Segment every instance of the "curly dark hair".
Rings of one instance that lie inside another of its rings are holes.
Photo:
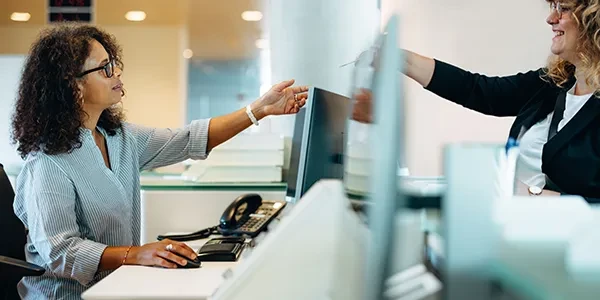
[[[114,59],[117,66],[123,68],[121,48],[116,41],[115,37],[94,26],[67,23],[44,29],[32,45],[24,66],[12,121],[12,142],[18,144],[17,149],[22,158],[33,152],[41,151],[47,154],[68,153],[81,146],[80,131],[85,116],[82,105],[83,97],[78,87],[78,77],[91,50],[91,43],[94,39],[103,45],[110,57]],[[122,108],[114,106],[103,111],[97,124],[110,135],[115,135],[117,129],[121,129],[123,121]]]

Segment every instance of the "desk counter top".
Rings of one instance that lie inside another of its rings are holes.
[[[238,265],[242,258],[236,262],[203,262],[201,267],[196,269],[167,269],[163,268],[129,265],[120,267],[104,279],[97,283],[82,294],[82,298],[87,300],[126,299],[207,299],[214,293],[224,280],[226,272]],[[206,241],[217,236],[211,236],[210,238],[186,242],[196,252]]]
[[[600,294],[600,278],[589,276],[588,281],[579,280],[570,275],[566,270],[563,256],[565,252],[549,243],[540,251],[540,246],[535,247],[530,242],[529,247],[522,245],[517,246],[504,242],[497,247],[498,259],[491,262],[491,275],[494,280],[510,290],[512,294],[516,294],[526,299],[555,300],[564,300],[575,299],[588,300],[597,299]]]
[[[152,172],[142,172],[140,177],[141,185],[141,190],[213,190],[220,190],[235,191],[250,190],[273,191],[285,191],[287,187],[287,183],[283,182],[221,182],[209,183],[186,180],[179,174],[164,174]],[[15,167],[5,169],[7,175],[14,177],[18,176],[20,169]]]
[[[158,190],[179,190],[177,191],[186,190],[220,190],[235,191],[240,190],[283,191],[287,188],[287,184],[282,182],[276,183],[203,183],[188,181],[181,179],[149,179],[141,178],[141,191]]]
[[[235,190],[239,190],[284,191],[287,187],[287,183],[283,182],[258,182],[254,183],[244,182],[217,182],[213,183],[197,182],[185,179],[179,174],[160,174],[148,172],[143,172],[140,177],[141,185],[141,190],[214,190],[225,190],[230,191]]]

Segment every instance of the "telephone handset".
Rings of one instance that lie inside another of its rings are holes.
[[[225,236],[247,236],[254,237],[264,230],[268,225],[282,210],[286,206],[286,201],[273,201],[263,200],[261,196],[257,194],[246,194],[238,197],[226,208],[221,217],[219,225],[207,228],[193,233],[180,235],[158,235],[157,240],[169,239],[177,241],[186,241],[207,238],[212,234],[219,233]]]
[[[218,231],[225,236],[230,235],[234,235],[238,236],[243,235],[254,237],[264,230],[268,225],[281,211],[285,207],[286,201],[265,201],[257,194],[247,194],[239,197],[232,202],[225,210],[220,220]]]

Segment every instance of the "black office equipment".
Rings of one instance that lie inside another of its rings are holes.
[[[346,121],[351,109],[351,100],[347,97],[314,87],[309,89],[309,95],[306,106],[296,116],[290,156],[290,164],[287,176],[287,197],[291,197],[297,202],[302,196],[313,184],[322,179],[343,179],[343,160],[346,125]]]
[[[265,201],[257,194],[247,194],[239,197],[231,203],[229,207],[224,212],[221,218],[218,230],[222,234],[226,236],[230,235],[241,236],[246,235],[251,237],[255,237],[261,232],[266,229],[267,225],[279,214],[286,204],[284,201]]]
[[[282,210],[286,206],[286,201],[275,201],[263,200],[259,194],[246,194],[238,197],[226,208],[221,217],[219,225],[201,230],[193,233],[180,235],[158,235],[157,240],[169,239],[177,241],[184,241],[195,240],[209,237],[212,234],[221,234],[225,236],[243,236],[254,237],[266,229],[268,225]]]
[[[237,261],[245,246],[245,238],[241,237],[220,237],[218,238],[214,238],[210,240],[204,245],[200,249],[198,252],[199,261]]]
[[[201,260],[197,257],[196,259],[192,260],[186,257],[180,256],[183,258],[187,261],[187,264],[184,266],[177,264],[177,268],[187,269],[194,268],[200,268],[201,266]]]

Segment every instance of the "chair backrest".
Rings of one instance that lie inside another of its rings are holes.
[[[4,241],[0,243],[0,255],[21,260],[25,260],[25,252],[24,248],[27,240],[27,232],[24,226],[14,213],[13,205],[15,194],[9,179],[3,167],[0,163],[0,235]],[[7,267],[0,264],[0,299],[18,299],[19,297],[16,286],[21,279],[23,275]]]
[[[24,248],[27,238],[27,233],[24,226],[14,213],[13,205],[15,194],[8,177],[4,170],[2,164],[0,164],[0,236],[4,242],[0,243],[0,255],[6,256],[23,260],[25,259],[25,253]]]

